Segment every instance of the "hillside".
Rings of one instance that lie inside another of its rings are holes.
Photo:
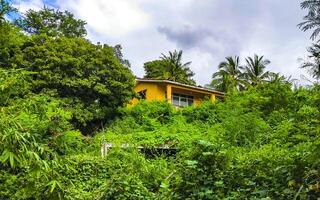
[[[104,131],[91,136],[84,136],[77,130],[70,128],[68,121],[68,112],[62,110],[55,101],[48,102],[44,96],[33,96],[26,100],[14,99],[16,106],[2,107],[1,118],[1,157],[0,196],[7,198],[21,198],[106,199],[219,199],[223,198],[230,199],[262,198],[279,199],[315,199],[319,194],[319,150],[320,88],[316,85],[310,88],[301,88],[292,90],[289,83],[269,83],[261,85],[250,90],[226,96],[225,101],[213,103],[208,102],[196,107],[177,109],[165,102],[142,102],[132,108],[122,108],[117,118],[106,125]],[[100,151],[102,142],[113,143],[115,147],[130,143],[130,148],[111,148],[103,159]],[[178,151],[173,155],[167,155],[163,152],[156,151],[156,147],[164,144]],[[143,153],[139,151],[139,145],[151,150]],[[11,112],[20,108],[20,112]],[[49,130],[45,136],[43,130]]]

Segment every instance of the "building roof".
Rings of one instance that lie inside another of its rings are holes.
[[[149,79],[145,79],[137,78],[136,80],[137,82],[141,82],[158,83],[164,83],[180,86],[187,88],[194,89],[207,92],[213,93],[221,95],[224,95],[225,93],[208,88],[206,88],[199,86],[195,86],[181,83],[173,81],[167,80],[163,80]]]

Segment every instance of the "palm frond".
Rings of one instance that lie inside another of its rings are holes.
[[[303,18],[304,21],[298,24],[297,26],[304,32],[308,30],[315,29],[311,35],[309,39],[316,40],[320,32],[320,0],[304,0],[300,5],[302,9],[308,9],[308,14],[305,16]]]
[[[166,66],[165,73],[166,71],[165,76],[163,74],[164,79],[180,82],[188,84],[195,84],[195,81],[190,78],[194,76],[194,72],[188,67],[192,63],[190,62],[182,63],[182,57],[183,51],[181,50],[179,51],[175,50],[173,51],[169,51],[167,55],[166,55],[162,53],[159,59],[168,63]]]
[[[265,81],[268,77],[269,76],[269,72],[264,70],[269,63],[270,65],[270,60],[264,58],[264,56],[259,56],[256,54],[255,53],[252,59],[252,57],[248,57],[244,60],[246,60],[246,66],[244,69],[244,77],[247,81],[253,85],[256,85],[260,83]]]
[[[230,91],[239,90],[242,86],[240,77],[242,73],[241,74],[240,60],[238,56],[233,56],[235,57],[226,57],[226,60],[219,63],[218,68],[220,70],[214,73],[213,72],[211,86],[218,90],[226,92]]]

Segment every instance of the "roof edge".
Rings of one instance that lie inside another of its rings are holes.
[[[159,83],[167,83],[175,85],[182,86],[189,88],[205,91],[213,93],[216,93],[221,95],[225,95],[225,93],[211,89],[197,86],[190,85],[186,84],[173,81],[167,80],[148,79],[146,79],[136,78],[136,81],[141,82],[148,82],[152,83],[150,82]]]

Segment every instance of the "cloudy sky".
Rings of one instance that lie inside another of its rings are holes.
[[[15,5],[22,12],[30,9],[38,9],[45,5],[55,7],[61,10],[68,10],[87,22],[88,38],[93,42],[102,42],[110,45],[121,44],[126,58],[131,61],[133,74],[141,77],[144,73],[143,68],[144,62],[156,59],[162,54],[175,49],[184,51],[183,57],[184,62],[192,61],[191,68],[196,74],[195,79],[198,84],[205,84],[210,82],[212,73],[217,70],[217,65],[227,56],[239,55],[243,61],[245,57],[255,54],[263,55],[272,61],[267,69],[300,79],[302,74],[306,74],[305,70],[299,69],[299,58],[306,57],[306,47],[311,44],[309,37],[310,33],[305,33],[296,28],[301,19],[307,13],[299,8],[300,0],[174,0],[48,0],[16,0]]]

